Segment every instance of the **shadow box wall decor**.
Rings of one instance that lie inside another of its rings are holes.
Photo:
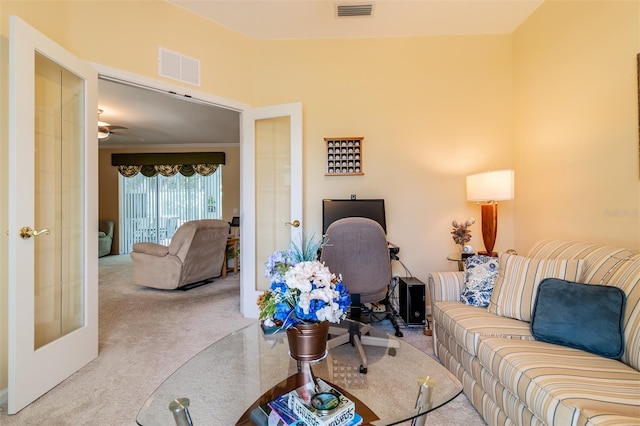
[[[326,146],[326,169],[325,176],[364,175],[363,164],[363,137],[335,137],[333,138],[324,138]]]

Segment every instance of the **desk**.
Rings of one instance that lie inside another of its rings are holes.
[[[248,424],[250,409],[290,377],[298,374],[299,364],[289,357],[286,333],[264,336],[258,321],[214,343],[187,362],[175,372],[150,396],[137,415],[137,424],[143,426],[169,425],[176,424],[168,406],[175,398],[186,398],[190,400],[189,411],[194,425],[221,425]],[[416,417],[418,413],[415,407],[420,388],[417,377],[430,376],[436,383],[432,389],[431,402],[432,410],[447,403],[461,392],[463,386],[450,372],[432,357],[401,340],[373,328],[371,335],[398,340],[399,347],[391,354],[387,348],[370,346],[364,348],[369,361],[368,374],[358,374],[360,358],[356,349],[348,343],[331,349],[325,359],[313,364],[314,375],[343,389],[369,408],[375,414],[373,420],[368,409],[361,412],[371,421],[380,418],[375,424],[386,425]],[[344,319],[339,327],[348,327],[350,322]]]
[[[222,278],[226,278],[228,272],[233,271],[237,276],[239,267],[239,257],[238,252],[239,238],[228,238],[225,250],[224,261],[222,271]],[[234,265],[232,269],[227,266],[227,252],[229,248],[232,248],[234,253],[236,253],[233,259]]]

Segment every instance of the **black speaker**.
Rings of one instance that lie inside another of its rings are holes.
[[[404,321],[408,326],[425,324],[426,303],[425,284],[418,279],[413,277],[399,277],[399,283],[400,315]]]

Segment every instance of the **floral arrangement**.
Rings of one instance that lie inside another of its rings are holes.
[[[341,278],[330,272],[329,268],[317,260],[317,249],[320,245],[311,239],[305,241],[301,248],[293,243],[291,250],[276,251],[269,258],[265,264],[265,276],[271,280],[271,286],[258,299],[257,303],[260,310],[260,318],[266,327],[279,327],[285,330],[299,324],[310,324],[325,321],[339,323],[345,316],[351,302],[349,293]]]
[[[458,222],[454,220],[452,223],[453,228],[451,232],[454,242],[462,247],[466,244],[471,240],[471,230],[468,228],[475,223],[475,219],[470,218],[463,222]]]

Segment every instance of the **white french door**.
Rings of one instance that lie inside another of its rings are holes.
[[[290,241],[297,240],[302,229],[303,217],[302,146],[302,103],[292,103],[244,110],[242,114],[241,169],[241,227],[240,256],[243,267],[241,277],[241,311],[245,317],[257,318],[259,313],[256,303],[257,298],[270,284],[264,277],[264,263],[272,252],[289,248]]]
[[[8,410],[11,415],[16,413],[96,357],[98,353],[97,268],[97,72],[15,16],[10,18],[9,169],[9,351]]]

